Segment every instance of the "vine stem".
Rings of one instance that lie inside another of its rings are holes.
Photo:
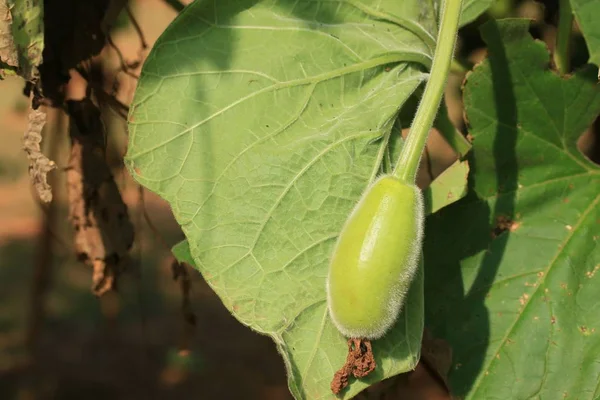
[[[437,113],[444,90],[453,57],[462,5],[462,0],[445,0],[443,4],[440,28],[438,34],[438,38],[429,79],[426,85],[422,99],[417,111],[407,139],[402,149],[392,176],[404,182],[414,184],[420,161],[429,133]]]
[[[554,61],[558,71],[562,76],[568,73],[570,69],[570,41],[573,19],[573,14],[569,0],[560,0],[559,7],[559,16],[556,47],[554,53]]]

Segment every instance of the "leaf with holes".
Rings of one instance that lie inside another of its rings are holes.
[[[597,69],[590,66],[564,79],[549,70],[549,53],[542,42],[534,41],[528,32],[528,22],[521,19],[485,23],[481,33],[488,46],[489,57],[468,76],[464,91],[466,113],[474,143],[470,164],[472,172],[472,189],[466,198],[430,217],[427,224],[425,248],[426,324],[436,335],[449,341],[453,349],[453,365],[450,378],[454,394],[466,399],[592,399],[600,395],[600,365],[598,356],[600,348],[600,187],[600,169],[577,150],[577,139],[600,113],[600,88],[596,85]]]

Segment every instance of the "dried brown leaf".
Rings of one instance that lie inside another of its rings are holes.
[[[52,191],[47,179],[47,173],[56,168],[56,164],[42,153],[40,145],[42,140],[42,130],[46,121],[46,113],[39,108],[35,110],[30,107],[28,118],[28,127],[24,135],[23,142],[23,147],[27,155],[29,162],[29,172],[32,183],[41,200],[47,203],[52,200]]]
[[[11,31],[12,19],[9,6],[8,5],[7,0],[0,0],[0,61],[12,67],[18,67],[18,56],[17,49],[14,42]]]

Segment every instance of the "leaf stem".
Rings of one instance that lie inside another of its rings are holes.
[[[402,181],[414,184],[421,157],[431,128],[438,110],[450,68],[457,36],[462,0],[445,0],[442,10],[441,22],[429,81],[427,82],[422,100],[417,111],[407,139],[401,151],[393,175]]]
[[[558,71],[562,76],[568,73],[570,69],[570,42],[573,19],[573,14],[569,0],[560,0],[559,7],[559,16],[557,38],[556,47],[554,53],[554,61]]]

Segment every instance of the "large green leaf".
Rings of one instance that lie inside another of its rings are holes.
[[[425,211],[427,215],[437,212],[442,208],[454,203],[462,198],[466,195],[467,187],[467,177],[469,170],[468,162],[457,160],[433,181],[431,185],[425,189],[423,194],[425,201]],[[198,269],[191,253],[188,241],[184,240],[174,246],[172,249],[174,255],[179,262],[186,263]]]
[[[564,80],[548,69],[549,55],[543,43],[535,40],[528,34],[528,21],[507,20],[485,24],[481,33],[488,46],[490,57],[469,75],[464,90],[466,113],[474,143],[471,160],[472,178],[470,194],[464,199],[428,218],[425,243],[426,325],[451,343],[454,357],[451,381],[455,394],[470,399],[595,399],[600,393],[600,272],[600,169],[578,151],[576,144],[578,138],[600,112],[600,89],[596,84],[597,68],[587,68]]]
[[[571,6],[576,20],[585,39],[590,55],[589,63],[590,62],[600,66],[600,24],[597,22],[600,15],[600,2],[593,0],[570,0]]]
[[[168,200],[187,237],[191,259],[233,315],[244,324],[273,337],[286,363],[291,391],[298,398],[334,398],[328,387],[335,371],[343,365],[347,351],[346,342],[328,318],[325,297],[325,281],[330,253],[344,221],[361,194],[380,169],[388,138],[402,104],[427,76],[436,24],[434,7],[424,7],[417,1],[385,0],[372,7],[368,1],[245,1],[222,2],[197,1],[186,8],[160,37],[144,66],[130,114],[130,141],[126,162],[135,179]],[[414,368],[419,356],[423,322],[422,274],[418,276],[408,296],[407,306],[394,329],[383,339],[373,343],[378,365],[376,372],[363,381],[354,381],[344,395],[347,399],[374,382]]]

